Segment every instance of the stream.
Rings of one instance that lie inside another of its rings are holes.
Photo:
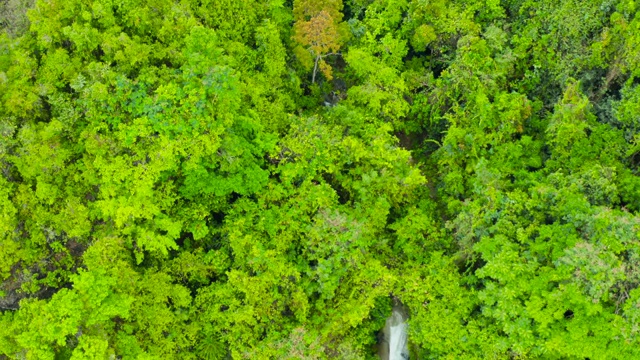
[[[385,326],[381,333],[380,340],[378,346],[378,354],[381,360],[409,360],[407,328],[407,316],[401,304],[397,303],[394,303],[391,316],[386,321]]]

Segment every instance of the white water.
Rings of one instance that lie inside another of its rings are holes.
[[[409,359],[409,354],[407,340],[407,327],[406,318],[402,309],[399,305],[394,305],[392,313],[390,317],[386,321],[385,327],[383,331],[383,338],[379,345],[379,355],[382,360],[405,360]]]

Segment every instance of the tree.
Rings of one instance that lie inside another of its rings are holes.
[[[335,21],[327,11],[322,10],[308,21],[298,21],[295,26],[296,37],[295,38],[297,42],[306,47],[314,59],[314,63],[312,79],[312,83],[315,83],[316,75],[318,68],[323,73],[328,80],[332,80],[331,67],[322,59],[328,56],[335,55],[340,55],[336,52],[340,49],[338,29]]]
[[[294,12],[296,19],[294,26],[294,40],[300,45],[296,50],[296,54],[303,64],[313,63],[312,83],[315,83],[316,75],[318,69],[323,73],[328,80],[332,80],[332,71],[331,67],[323,58],[334,55],[341,55],[338,52],[345,38],[344,26],[340,22],[342,18],[342,13],[340,12],[342,5],[342,1],[312,2],[304,0],[302,1],[296,1]],[[311,61],[307,58],[311,56]]]

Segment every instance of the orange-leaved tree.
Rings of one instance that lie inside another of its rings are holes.
[[[332,68],[323,58],[332,55],[339,55],[339,50],[346,37],[346,29],[341,21],[343,15],[341,11],[343,5],[341,0],[323,0],[319,1],[301,0],[294,3],[294,16],[296,20],[294,27],[294,40],[298,45],[295,50],[296,55],[303,65],[309,69],[313,63],[312,83],[315,83],[317,71],[321,71],[328,80],[332,79]]]

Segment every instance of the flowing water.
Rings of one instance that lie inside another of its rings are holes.
[[[381,339],[378,346],[378,353],[381,360],[405,360],[409,359],[407,328],[407,317],[401,305],[399,304],[394,304],[391,316],[386,321],[384,329],[382,330]]]

